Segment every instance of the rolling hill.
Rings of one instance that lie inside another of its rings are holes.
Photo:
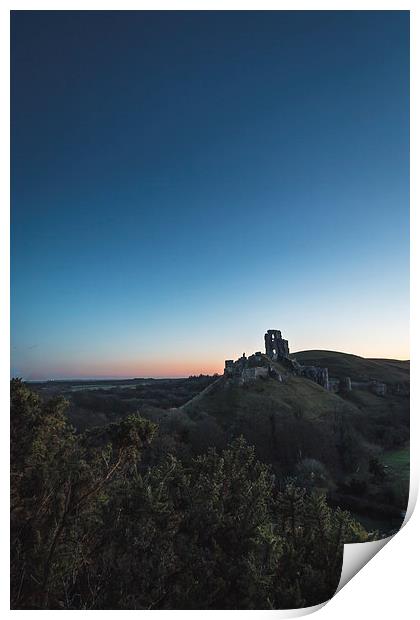
[[[143,416],[158,424],[159,436],[149,458],[172,452],[187,460],[212,448],[223,449],[235,437],[243,435],[249,444],[255,447],[256,456],[272,467],[279,481],[301,475],[303,469],[312,476],[312,468],[322,473],[324,486],[329,490],[331,501],[356,513],[385,517],[386,522],[380,526],[387,532],[395,524],[387,521],[388,517],[395,518],[406,505],[407,481],[396,469],[392,477],[389,463],[404,457],[406,463],[409,458],[409,396],[410,362],[388,359],[368,359],[339,351],[300,351],[292,356],[302,364],[328,367],[330,377],[341,378],[349,376],[353,382],[351,391],[330,391],[310,379],[294,375],[290,363],[274,362],[266,356],[261,355],[263,365],[273,367],[284,380],[280,381],[274,376],[261,377],[241,384],[225,376],[217,377],[203,376],[180,380],[145,381],[140,379],[117,385],[100,382],[96,386],[53,382],[54,394],[49,394],[50,386],[43,384],[37,387],[48,401],[48,396],[62,394],[70,400],[69,419],[79,431],[109,424],[137,411]],[[378,394],[370,389],[369,382],[375,380],[386,383],[386,394]],[[311,479],[298,479],[300,484],[312,484]],[[385,477],[381,478],[381,462],[385,468]]]
[[[328,368],[330,377],[342,378],[349,375],[353,381],[363,381],[374,379],[381,381],[389,385],[404,384],[409,383],[410,377],[410,362],[406,361],[387,359],[364,358],[356,355],[339,352],[324,350],[309,350],[305,351],[300,351],[290,355],[302,364],[323,366]]]
[[[273,378],[261,379],[238,386],[223,377],[181,408],[193,420],[197,422],[203,417],[212,417],[227,436],[243,435],[256,449],[258,457],[272,464],[277,472],[291,473],[298,462],[306,458],[316,459],[325,464],[335,478],[356,464],[360,467],[367,467],[368,456],[374,449],[357,430],[363,423],[363,413],[357,405],[305,378],[290,375],[283,383]],[[270,362],[281,374],[286,371],[281,363]]]
[[[242,433],[250,443],[255,445],[258,456],[283,473],[290,473],[302,459],[315,459],[324,463],[335,480],[352,471],[365,472],[371,458],[400,444],[408,437],[409,419],[409,361],[367,359],[354,355],[330,351],[303,351],[292,355],[301,363],[325,366],[329,368],[330,375],[338,378],[349,376],[355,383],[374,379],[387,383],[387,396],[379,396],[366,389],[354,389],[349,392],[333,393],[306,378],[290,375],[282,382],[269,378],[238,385],[222,377],[183,406],[182,410],[194,421],[210,416],[228,437]],[[282,363],[269,361],[283,375],[287,370]]]

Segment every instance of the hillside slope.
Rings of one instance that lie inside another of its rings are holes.
[[[183,406],[183,410],[192,420],[199,421],[201,417],[213,418],[226,436],[243,434],[250,443],[255,445],[258,456],[283,473],[292,472],[298,463],[306,458],[313,458],[325,464],[335,480],[356,470],[360,473],[368,467],[369,459],[386,449],[390,449],[407,440],[409,432],[409,363],[396,360],[372,360],[349,354],[330,351],[305,351],[292,355],[303,363],[329,367],[330,376],[339,377],[350,376],[355,382],[375,379],[386,382],[389,388],[386,396],[379,396],[364,388],[336,394],[305,378],[290,375],[286,381],[280,382],[274,379],[261,379],[239,386],[224,378],[220,379],[208,389]],[[280,363],[269,362],[283,375],[288,370]]]
[[[384,382],[390,385],[401,384],[406,384],[410,379],[410,362],[400,360],[384,359],[364,358],[356,355],[333,351],[323,350],[308,350],[294,353],[290,355],[303,364],[323,366],[329,368],[329,376],[341,378],[349,375],[353,381],[363,381],[374,379]]]
[[[184,406],[183,411],[196,421],[205,416],[212,416],[228,437],[243,434],[248,441],[256,447],[257,455],[262,459],[272,464],[276,470],[286,473],[292,472],[297,463],[306,458],[312,458],[323,462],[335,478],[345,471],[351,471],[354,466],[366,467],[371,448],[355,428],[361,425],[363,414],[358,406],[348,401],[305,378],[290,376],[286,381],[280,382],[272,378],[262,379],[238,386],[226,379],[219,380],[211,390],[206,390]],[[281,365],[274,364],[281,372]]]

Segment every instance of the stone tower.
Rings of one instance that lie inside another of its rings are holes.
[[[266,353],[271,359],[276,360],[280,359],[289,358],[289,352],[288,341],[282,338],[281,330],[268,330],[265,335],[265,345]]]

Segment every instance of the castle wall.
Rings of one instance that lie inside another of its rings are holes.
[[[290,357],[288,341],[283,338],[280,330],[267,330],[264,337],[265,343],[266,356],[275,361],[279,360],[288,367],[293,374],[305,377],[317,383],[327,389],[329,389],[329,384],[328,369],[314,366],[305,366]],[[272,368],[267,369],[267,360],[262,357],[260,352],[258,352],[248,358],[244,356],[235,362],[231,360],[227,360],[225,366],[225,374],[243,382],[254,380],[260,377],[265,377],[269,376],[280,381],[282,380],[281,375]]]

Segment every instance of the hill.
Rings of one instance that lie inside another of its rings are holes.
[[[119,382],[57,382],[30,386],[39,392],[45,400],[60,394],[70,401],[68,416],[79,432],[118,421],[137,411],[144,417],[158,425],[159,433],[150,457],[153,463],[167,453],[175,454],[186,462],[210,448],[225,449],[234,438],[243,435],[249,444],[255,447],[257,458],[271,466],[280,481],[292,475],[305,489],[316,485],[328,490],[331,502],[351,510],[356,514],[385,519],[380,527],[383,532],[392,530],[406,504],[408,481],[398,470],[393,471],[388,464],[395,454],[408,456],[409,426],[409,361],[386,359],[369,359],[339,351],[299,351],[291,356],[304,365],[327,367],[332,378],[351,377],[351,391],[337,381],[334,385],[335,392],[319,385],[315,376],[300,376],[299,369],[287,358],[277,361],[264,354],[256,354],[244,360],[247,372],[243,375],[203,376],[169,380],[135,380]],[[373,389],[372,380],[386,383],[386,390],[379,393]],[[253,367],[265,372],[254,376]]]
[[[357,405],[305,378],[291,375],[281,382],[273,378],[260,379],[239,386],[223,377],[181,408],[194,421],[198,422],[200,418],[209,416],[213,418],[226,436],[243,434],[248,441],[255,445],[259,458],[272,464],[277,471],[290,474],[299,462],[306,458],[316,459],[324,463],[334,478],[346,471],[351,471],[353,466],[367,467],[368,455],[374,450],[356,428],[363,426],[363,413]],[[281,375],[287,371],[280,362],[270,362]]]
[[[361,433],[368,442],[379,445],[383,450],[394,449],[409,439],[410,362],[401,360],[372,358],[366,358],[341,352],[312,350],[298,352],[292,355],[301,363],[310,364],[318,364],[328,367],[330,377],[342,378],[346,376],[350,377],[352,381],[352,391],[339,394],[343,399],[357,407],[364,415],[354,420],[356,429]],[[357,382],[376,380],[385,383],[387,387],[386,397],[378,395],[369,390],[361,389]]]
[[[410,361],[387,359],[365,358],[356,355],[333,351],[323,350],[307,350],[290,354],[298,361],[303,364],[324,366],[328,368],[330,377],[342,378],[349,375],[353,381],[364,381],[374,379],[381,381],[389,385],[406,385],[410,379]]]
[[[407,504],[408,479],[397,472],[392,475],[388,463],[394,454],[403,454],[408,459],[409,421],[409,362],[380,359],[367,359],[354,355],[330,351],[304,351],[293,356],[302,364],[328,366],[331,376],[338,378],[351,376],[353,388],[349,391],[343,389],[336,394],[311,380],[288,372],[288,366],[262,356],[283,378],[282,382],[269,376],[239,385],[225,376],[219,379],[183,406],[181,411],[191,419],[188,442],[195,444],[194,435],[206,423],[205,441],[209,445],[215,444],[215,438],[230,438],[242,434],[250,444],[254,445],[259,459],[271,464],[278,477],[291,476],[305,486],[316,485],[328,489],[331,502],[351,510],[361,518],[375,519],[375,526],[384,536],[399,527],[401,515]],[[375,380],[387,383],[386,393],[379,395],[369,388],[369,381]]]

